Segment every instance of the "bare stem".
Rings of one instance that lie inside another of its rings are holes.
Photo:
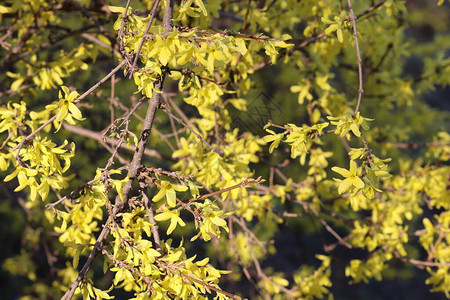
[[[341,237],[339,235],[332,227],[328,225],[328,224],[325,220],[321,219],[319,220],[326,229],[329,232],[338,240],[341,245],[343,245],[349,249],[350,249],[354,248]]]
[[[98,253],[102,250],[102,246],[111,231],[107,223],[114,221],[115,217],[124,207],[128,200],[129,192],[131,191],[132,183],[137,174],[143,158],[146,143],[149,137],[153,125],[155,114],[161,102],[161,94],[155,92],[150,100],[148,100],[148,107],[141,132],[137,148],[135,152],[132,160],[129,166],[127,175],[129,179],[125,184],[123,188],[123,201],[119,195],[116,196],[114,208],[100,234],[87,260],[80,271],[76,279],[61,300],[71,300],[79,284],[82,280],[89,269]],[[168,33],[171,29],[171,20],[173,13],[173,1],[167,0],[168,2],[165,9],[163,24],[168,25],[164,27]],[[167,71],[163,70],[160,80],[155,85],[155,89],[162,91],[165,74]],[[126,60],[120,64],[123,65]]]
[[[215,149],[198,133],[182,120],[173,115],[169,108],[167,107],[163,108],[163,109],[169,116],[170,117],[187,128],[189,130],[204,144],[212,151],[219,155],[219,156],[223,156],[219,153],[219,151]]]
[[[151,230],[155,244],[156,244],[157,248],[156,250],[161,251],[161,242],[159,232],[158,230],[159,228],[154,218],[154,214],[153,205],[148,196],[147,192],[145,188],[145,183],[144,185],[140,185],[143,190],[142,195],[144,200],[144,204],[147,211],[147,215],[151,224],[152,224],[151,229]]]
[[[103,78],[88,90],[80,96],[73,102],[76,103],[80,101],[90,94],[90,93],[96,89],[107,80],[123,67],[127,62],[128,61],[124,60],[122,62]],[[38,128],[23,139],[13,150],[18,150],[16,157],[17,161],[18,160],[20,151],[23,146],[24,143],[33,137],[51,123],[55,120],[57,115],[55,115]]]
[[[423,261],[405,257],[399,254],[398,251],[393,251],[394,255],[400,260],[404,262],[407,262],[412,264],[419,268],[432,267],[444,267],[442,266],[449,267],[450,265],[450,263],[444,263],[446,262],[440,263],[442,262]]]
[[[105,141],[110,144],[114,146],[119,145],[120,141],[117,139],[105,136],[104,136],[99,132],[92,131],[84,128],[64,123],[63,125],[64,129],[79,135],[84,136],[96,140],[100,142]],[[145,149],[144,152],[145,155],[159,159],[171,159],[173,160],[170,156],[164,155],[152,149]],[[136,151],[137,147],[133,145],[128,146],[125,144],[121,144],[120,147],[127,150],[132,151]]]
[[[236,189],[236,188],[245,187],[251,184],[258,184],[264,181],[264,180],[261,179],[261,177],[256,178],[258,179],[247,179],[240,183],[217,191],[202,195],[198,197],[190,199],[193,200],[200,200],[204,199],[217,195]]]
[[[357,59],[358,71],[359,81],[358,98],[354,114],[354,116],[356,116],[359,110],[363,93],[364,93],[363,84],[363,69],[358,38],[357,28],[356,23],[356,17],[354,13],[351,0],[348,0],[348,5],[350,13],[350,17],[352,24],[353,28],[353,32],[355,39],[355,43]]]
[[[143,46],[143,44],[147,38],[147,35],[154,19],[156,12],[157,9],[159,5],[160,0],[157,0],[153,5],[153,10],[152,8],[151,16],[148,22],[147,27],[142,37],[142,39],[137,52],[134,59],[132,66],[130,68],[130,73],[129,78],[131,78],[134,72],[134,69],[136,65]]]

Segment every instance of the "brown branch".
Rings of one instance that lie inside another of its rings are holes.
[[[125,20],[127,17],[128,10],[131,0],[127,0],[127,1],[124,12],[123,13],[121,23],[121,27],[119,31],[118,37],[117,37],[120,41],[120,51],[124,51],[123,39],[125,24]]]
[[[242,187],[245,187],[251,184],[258,184],[264,181],[261,177],[259,177],[255,180],[256,179],[247,179],[240,183],[223,189],[199,196],[191,198],[187,200],[183,200],[183,201],[178,198],[176,198],[178,204],[177,205],[189,210],[190,212],[194,214],[189,208],[189,203],[205,199],[211,197],[216,197],[221,203],[221,199],[217,197],[216,196],[226,192],[228,192],[234,189]],[[141,172],[139,175],[143,175],[144,178],[149,177]],[[155,184],[159,187],[157,188],[161,188],[160,184],[156,181]],[[163,175],[167,175],[167,172],[166,174]],[[160,208],[163,207],[162,205]]]
[[[163,28],[165,29],[165,33],[170,33],[168,32],[172,31],[173,25],[172,18],[173,20],[174,1],[172,0],[166,0],[166,5],[165,9],[163,13]]]
[[[155,219],[154,218],[153,204],[152,203],[149,199],[146,188],[145,187],[145,183],[140,183],[140,186],[143,191],[142,190],[142,194],[144,201],[144,205],[147,211],[147,215],[151,224],[151,230],[156,247],[157,246],[156,250],[160,252],[161,252],[161,242],[159,232],[158,230],[159,228]]]
[[[137,109],[145,98],[145,96],[143,96],[139,101],[131,110],[127,107],[118,101],[115,101],[113,104],[127,112],[126,115],[118,119],[113,122],[105,129],[103,134],[105,135],[112,127],[115,127],[117,122],[121,120],[124,120],[117,126],[121,127],[124,123],[126,124],[128,123],[131,116],[132,114],[137,119],[142,122],[144,122],[144,118],[142,117],[138,114],[136,112]],[[168,146],[172,151],[176,151],[175,150],[173,146],[168,139],[168,135],[166,135],[160,132],[157,128],[153,128],[152,130],[161,137],[161,138]],[[169,160],[174,160],[173,158],[169,158]],[[164,98],[165,97],[165,93],[164,92],[163,97]],[[168,157],[170,156],[165,156]]]
[[[106,255],[114,264],[115,266],[120,268],[129,270],[131,273],[136,274],[140,279],[141,277],[146,284],[147,284],[148,288],[151,288],[151,284],[153,281],[150,277],[146,276],[137,269],[129,265],[127,262],[117,259],[105,249],[102,249],[102,254]]]
[[[356,106],[355,111],[353,116],[356,116],[359,110],[363,93],[364,93],[363,84],[363,70],[359,44],[358,35],[356,23],[356,17],[354,13],[352,4],[351,0],[348,0],[348,5],[351,17],[351,21],[353,26],[353,32],[355,40],[355,44],[357,60],[358,70],[359,82],[358,97]]]
[[[74,36],[78,34],[85,33],[89,29],[95,27],[92,25],[91,25],[75,30],[66,33],[55,37],[50,36],[49,40],[43,43],[38,45],[31,50],[20,53],[14,53],[10,52],[5,58],[2,62],[2,65],[0,66],[0,70],[8,70],[13,64],[27,56],[33,53],[36,53],[42,50],[54,46],[58,42],[70,37]]]
[[[169,120],[174,137],[175,137],[176,143],[179,149],[181,149],[181,145],[180,140],[177,129],[175,125],[174,118],[173,120],[173,115],[169,115]],[[163,95],[163,99],[166,106],[170,105],[168,103],[167,97],[164,97]],[[175,151],[173,147],[171,147],[173,152],[174,151]],[[172,146],[171,143],[170,146]]]
[[[75,100],[74,103],[77,103],[83,99],[96,89],[113,75],[118,71],[125,65],[127,61],[123,60],[122,62],[109,73],[98,82],[89,89]],[[56,118],[56,113],[55,115],[38,128],[23,139],[13,150],[18,150],[16,157],[17,160],[19,160],[19,155],[20,151],[23,146],[24,143],[33,137],[47,126],[53,122]]]
[[[340,237],[332,227],[328,225],[328,224],[325,220],[321,219],[320,220],[320,221],[327,231],[329,232],[338,240],[339,244],[340,244],[348,248],[348,249],[352,249],[353,248],[352,245],[351,245],[344,240],[344,238]]]
[[[76,134],[96,140],[100,142],[104,140],[108,143],[115,146],[119,145],[119,140],[111,137],[104,137],[101,133],[93,131],[80,127],[64,123],[63,125],[64,129],[65,129]],[[175,161],[172,157],[167,155],[161,154],[155,150],[151,149],[145,149],[144,152],[145,155],[159,159],[170,160]],[[132,145],[128,146],[123,143],[120,147],[131,152],[136,151],[136,146]]]
[[[114,121],[115,117],[114,105],[114,101],[115,97],[114,98],[115,92],[115,78],[114,74],[111,78],[111,94],[109,98],[109,102],[110,102],[109,106],[110,112],[110,119],[111,123]]]
[[[172,118],[184,126],[190,131],[203,143],[212,151],[219,155],[220,156],[222,156],[220,152],[215,149],[198,133],[194,130],[186,123],[182,120],[174,115],[170,110],[170,108],[169,106],[165,106],[161,108]]]
[[[236,258],[237,263],[241,266],[243,272],[247,279],[252,285],[256,293],[257,293],[263,298],[264,296],[259,289],[258,285],[256,283],[253,279],[248,269],[242,261],[242,259],[236,246],[233,228],[233,224],[231,218],[228,218],[229,238],[231,244],[232,252]]]
[[[6,95],[8,96],[12,96],[23,90],[25,90],[27,89],[35,86],[35,84],[23,84],[16,90],[9,89],[4,91],[0,92],[0,97],[2,97]]]
[[[254,252],[253,247],[250,247],[250,250],[255,268],[256,268],[258,277],[261,279],[263,279],[269,281],[275,286],[276,286],[281,290],[288,295],[289,295],[289,298],[294,298],[293,296],[293,292],[287,288],[279,284],[266,275],[262,270],[260,263]]]
[[[358,19],[366,15],[375,10],[381,6],[387,1],[385,0],[383,0],[378,3],[367,9],[356,16],[356,19]]]
[[[306,47],[311,44],[319,41],[323,39],[327,36],[325,33],[321,33],[306,39],[292,39],[289,41],[298,44],[288,52],[292,53],[293,50],[298,50]],[[356,20],[374,11],[381,6],[387,1],[383,0],[367,9],[359,14],[355,17]],[[268,60],[262,62],[251,69],[252,71],[256,71],[261,69],[268,65],[272,64],[272,60]],[[348,18],[344,20],[346,20],[350,21],[352,19]]]
[[[119,55],[120,53],[111,45],[109,45],[103,41],[102,41],[91,34],[87,33],[82,33],[80,36],[87,40],[97,44],[98,45],[102,47],[110,49],[115,55]]]
[[[135,66],[136,68],[137,61],[139,57],[144,43],[147,38],[147,35],[154,19],[156,12],[157,9],[159,5],[160,0],[155,0],[157,1],[153,3],[153,9],[151,13],[151,16],[148,22],[147,27],[142,37],[142,39],[137,52],[136,53],[133,63],[130,68],[130,71],[129,78],[131,78],[134,72]]]
[[[124,158],[120,155],[119,156],[117,147],[118,148],[119,146],[122,147],[122,143],[119,143],[116,148],[116,149],[113,149],[112,147],[102,140],[103,141],[99,141],[107,151],[111,153],[111,157],[117,158],[122,166],[125,166],[129,164],[129,160],[128,160]],[[104,168],[107,169],[109,168]]]
[[[117,195],[115,201],[115,205],[113,209],[112,215],[110,215],[97,240],[87,260],[80,271],[77,277],[69,289],[63,297],[62,300],[70,300],[73,296],[79,284],[83,279],[86,273],[90,268],[95,258],[102,248],[104,242],[110,233],[109,222],[114,220],[116,215],[123,209],[128,201],[129,193],[132,187],[132,183],[138,172],[144,154],[145,146],[149,137],[153,124],[156,111],[160,105],[161,99],[161,94],[155,92],[148,101],[148,106],[142,129],[140,135],[139,143],[129,166],[127,176],[129,179],[125,184],[123,188],[123,201],[121,195]],[[164,18],[163,22],[166,33],[171,31],[171,21],[173,14],[173,0],[167,0],[167,4],[164,11]],[[155,89],[161,91],[163,87],[164,78],[168,70],[163,70],[160,80],[155,85]]]
[[[11,139],[14,134],[14,131],[11,130],[8,135],[8,136],[4,141],[0,147],[0,151],[4,148]]]
[[[34,32],[32,33],[30,32],[35,30],[33,28],[33,30],[29,28],[25,28],[25,30],[23,34],[20,38],[15,46],[6,54],[4,60],[3,58],[2,64],[0,68],[0,70],[5,70],[5,71],[16,62],[20,59],[18,54],[20,50],[24,48],[24,46],[29,39],[33,36]]]
[[[198,131],[194,124],[193,124],[183,111],[172,99],[169,95],[163,95],[164,98],[165,96],[168,104],[169,102],[169,107],[173,107],[178,114],[183,120],[186,124],[188,124],[191,128],[195,128],[196,131]]]
[[[162,94],[154,92],[152,97],[149,101],[149,104],[140,136],[137,148],[132,160],[129,166],[128,174],[129,180],[125,184],[123,188],[123,202],[119,195],[116,198],[116,204],[113,211],[114,215],[121,211],[126,203],[128,195],[131,189],[132,183],[134,179],[137,175],[143,157],[145,146],[150,134],[153,124],[156,111],[159,108],[161,95]],[[155,86],[156,89],[161,90],[163,86],[163,77]]]
[[[224,81],[219,81],[205,77],[202,76],[197,74],[192,70],[187,68],[181,68],[183,69],[177,68],[170,68],[170,71],[174,71],[179,72],[183,75],[191,76],[195,76],[202,80],[216,84],[220,86],[227,84],[230,80],[228,79]]]
[[[74,199],[80,191],[81,191],[95,182],[101,179],[101,177],[97,177],[99,178],[94,178],[94,179],[80,186],[73,190],[67,195],[61,198],[57,201],[56,202],[47,204],[46,207],[48,209],[55,209],[56,206],[60,203],[66,200]]]
[[[180,273],[181,276],[187,280],[202,285],[206,288],[214,291],[217,293],[219,293],[231,298],[236,299],[242,299],[242,298],[238,296],[222,290],[216,287],[215,286],[192,277],[191,276],[186,274]]]
[[[295,47],[295,49],[299,49],[303,48],[324,38],[327,36],[325,33],[320,33],[320,34],[313,36],[305,40],[304,40]]]
[[[264,181],[261,177],[256,178],[258,179],[247,179],[240,183],[217,191],[202,195],[195,198],[192,198],[186,202],[190,202],[196,200],[201,200],[217,195],[230,191],[237,188],[244,187],[245,187],[251,184],[258,184]]]
[[[109,234],[110,230],[108,224],[112,218],[111,216],[107,219],[107,224],[103,228],[94,246],[94,248],[91,252],[87,260],[79,272],[78,276],[69,289],[61,299],[62,300],[71,300],[79,284],[82,280],[92,264],[95,258],[99,252],[102,247],[103,243],[106,239]]]
[[[390,142],[385,142],[389,145],[391,145],[397,148],[404,149],[417,149],[423,147],[435,147],[450,146],[450,143],[443,143],[436,141],[434,142],[414,142],[410,143]]]
[[[348,155],[350,159],[352,157],[349,154],[351,150],[351,148],[348,142],[345,137],[343,137],[339,136],[339,138],[341,141],[343,145],[346,150],[346,151]]]
[[[103,136],[101,133],[80,127],[64,123],[63,128],[69,131],[95,140],[101,142],[104,140],[109,144],[116,146],[119,144],[119,140],[111,137]],[[144,154],[151,157],[167,160],[176,161],[173,157],[168,155],[162,154],[157,151],[153,149],[146,149],[144,150]],[[132,145],[128,146],[122,144],[120,147],[131,152],[136,151],[136,146]]]
[[[229,216],[230,219],[237,224],[245,231],[246,235],[247,235],[260,246],[264,253],[265,254],[267,254],[266,244],[269,242],[265,241],[262,241],[258,239],[254,232],[253,232],[246,226],[245,221],[242,217],[239,217],[239,218],[233,215]]]
[[[407,257],[402,256],[399,252],[395,250],[394,252],[393,252],[396,257],[397,258],[404,262],[407,262],[412,264],[418,267],[418,268],[433,267],[449,267],[450,265],[450,263],[443,263],[437,262],[423,261],[414,259]]]

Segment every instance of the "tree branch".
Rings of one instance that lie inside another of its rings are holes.
[[[93,86],[75,100],[74,103],[77,103],[83,99],[96,89],[107,80],[124,66],[127,62],[126,60],[123,60],[120,64]],[[24,143],[33,137],[47,126],[53,122],[56,118],[56,113],[55,115],[42,125],[23,139],[13,150],[18,150],[16,157],[18,160],[20,151],[23,146]]]
[[[73,296],[79,284],[82,280],[92,264],[95,258],[102,248],[103,243],[107,238],[110,232],[108,225],[109,222],[114,220],[115,216],[124,208],[128,201],[128,196],[132,186],[132,183],[137,174],[143,158],[146,143],[149,137],[153,124],[156,111],[160,105],[161,97],[161,93],[154,92],[151,99],[148,100],[148,107],[141,132],[138,145],[132,160],[129,166],[127,176],[129,179],[125,184],[123,188],[123,201],[119,195],[116,196],[114,209],[113,210],[101,232],[87,260],[80,271],[76,280],[72,284],[70,288],[63,297],[62,300],[70,300]],[[163,22],[166,33],[171,30],[171,21],[173,13],[173,0],[167,0],[167,4],[164,13],[164,18]],[[162,91],[164,78],[168,70],[163,69],[161,77],[155,85],[156,90]]]
[[[355,39],[355,44],[357,59],[358,70],[359,82],[358,97],[356,106],[355,111],[353,115],[355,117],[358,113],[363,93],[364,93],[363,84],[363,70],[359,44],[358,37],[356,22],[356,17],[354,13],[352,4],[351,0],[348,0],[348,5],[351,17],[351,21],[353,26],[353,31]]]
[[[151,26],[153,21],[156,14],[156,11],[159,5],[160,0],[156,0],[156,1],[153,5],[153,10],[152,8],[151,16],[148,22],[147,27],[142,37],[142,39],[137,52],[134,59],[132,66],[130,67],[130,71],[129,78],[131,78],[134,72],[134,70],[141,52],[143,44],[147,38],[147,35]]]
[[[63,125],[64,129],[65,129],[76,134],[96,140],[100,142],[104,140],[111,145],[116,146],[119,144],[119,140],[115,138],[103,136],[101,133],[93,131],[80,127],[64,123]],[[173,161],[177,160],[171,157],[172,156],[162,154],[157,151],[153,149],[144,149],[144,155],[155,158]],[[133,145],[128,146],[123,144],[120,147],[126,150],[131,151],[136,151],[137,147]]]

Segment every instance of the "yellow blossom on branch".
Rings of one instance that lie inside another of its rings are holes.
[[[343,180],[334,178],[334,180],[340,182],[340,184],[338,190],[339,194],[342,194],[349,190],[352,186],[358,189],[360,189],[364,188],[364,183],[359,176],[361,176],[361,169],[357,167],[356,162],[352,160],[351,162],[350,160],[350,169],[348,170],[338,167],[333,167],[332,170],[337,173],[341,175],[346,178]]]

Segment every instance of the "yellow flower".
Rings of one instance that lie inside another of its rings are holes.
[[[364,183],[359,177],[361,174],[361,169],[357,168],[356,162],[352,160],[350,162],[350,169],[348,170],[338,167],[333,167],[332,170],[337,173],[341,175],[346,178],[343,180],[334,178],[335,181],[341,182],[338,189],[339,194],[342,194],[346,192],[352,186],[353,186],[358,189],[360,189],[364,188]]]
[[[62,91],[64,92],[64,97],[60,90],[59,95],[59,102],[55,104],[47,105],[46,108],[48,110],[56,110],[56,118],[54,122],[56,128],[58,132],[61,126],[63,121],[65,121],[72,125],[75,124],[74,118],[78,120],[83,120],[81,112],[78,108],[73,102],[78,98],[79,94],[75,91],[70,92],[68,88],[64,86],[61,86]]]

